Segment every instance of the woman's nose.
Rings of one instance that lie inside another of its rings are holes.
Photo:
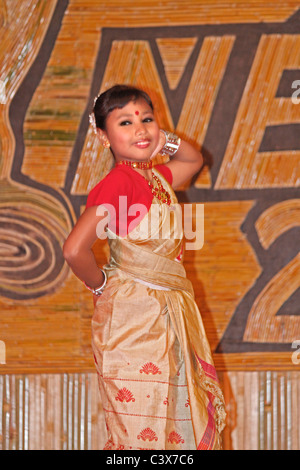
[[[135,131],[137,135],[142,135],[146,133],[146,128],[144,123],[142,122],[140,122],[136,124]]]

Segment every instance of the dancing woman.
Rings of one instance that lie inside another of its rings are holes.
[[[201,154],[189,144],[171,133],[160,130],[155,118],[151,98],[143,91],[126,85],[118,85],[102,93],[95,101],[92,118],[98,136],[102,144],[111,150],[114,160],[114,168],[90,191],[84,213],[80,217],[64,245],[64,256],[74,273],[93,292],[95,309],[92,321],[92,344],[108,434],[105,449],[151,449],[166,450],[221,449],[220,434],[224,426],[225,414],[224,402],[213,363],[211,353],[191,284],[187,277],[182,263],[183,247],[180,212],[174,191],[198,172],[203,163]],[[109,262],[101,269],[97,265],[92,249],[97,238],[107,237],[110,250]],[[170,155],[167,163],[153,166],[152,161],[158,153]]]

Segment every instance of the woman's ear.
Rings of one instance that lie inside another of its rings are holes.
[[[102,145],[106,148],[110,148],[110,143],[105,132],[102,130],[98,128],[97,130],[97,134],[100,141]]]

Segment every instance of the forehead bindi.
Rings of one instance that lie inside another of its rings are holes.
[[[135,116],[141,117],[150,113],[153,114],[153,112],[151,108],[145,100],[139,100],[135,102],[132,101],[130,102],[122,108],[116,108],[108,115],[107,122],[115,119],[119,120],[120,119],[131,119]]]
[[[148,103],[142,97],[141,99],[137,99],[139,100],[129,102],[126,107],[129,113],[130,112],[134,114],[134,115],[138,116],[147,112],[152,111],[152,110]]]

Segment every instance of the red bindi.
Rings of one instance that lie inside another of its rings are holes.
[[[137,115],[139,115],[139,111],[135,111],[135,115],[139,116]]]

